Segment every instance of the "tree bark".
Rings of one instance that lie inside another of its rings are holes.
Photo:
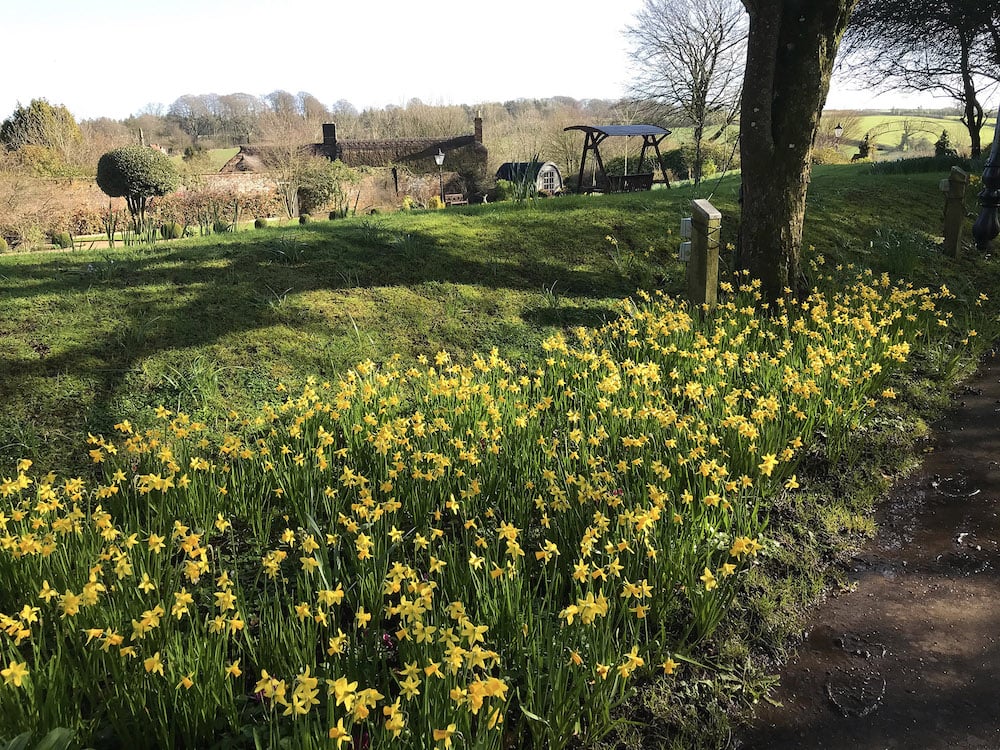
[[[800,268],[801,242],[812,145],[827,95],[838,46],[856,0],[742,0],[751,18],[741,111],[742,213],[739,230],[739,264],[762,282],[763,295],[772,302],[785,295],[804,291],[805,281]]]

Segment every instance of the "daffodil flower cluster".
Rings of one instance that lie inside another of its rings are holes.
[[[6,593],[0,621],[3,657],[0,729],[29,727],[44,694],[64,695],[54,719],[69,726],[104,724],[123,740],[143,745],[207,744],[221,727],[258,726],[270,739],[308,746],[320,736],[332,747],[506,747],[508,736],[530,736],[537,746],[564,747],[579,730],[598,737],[637,675],[674,674],[724,617],[745,572],[768,547],[763,535],[772,498],[798,489],[797,460],[820,433],[831,451],[891,393],[885,381],[936,317],[939,293],[894,286],[887,279],[862,276],[847,289],[780,304],[762,316],[757,283],[737,277],[717,310],[694,310],[658,294],[625,301],[615,322],[549,338],[536,365],[509,363],[496,350],[459,364],[443,351],[416,364],[361,362],[334,381],[278,386],[275,401],[213,427],[160,407],[155,428],[140,430],[124,419],[110,436],[90,436],[90,458],[105,474],[102,483],[35,475],[28,460],[0,480],[0,572]]]

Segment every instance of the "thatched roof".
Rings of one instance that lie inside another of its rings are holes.
[[[439,149],[447,153],[460,149],[468,149],[485,160],[486,148],[471,134],[448,138],[426,138],[370,140],[339,140],[332,144],[307,144],[301,147],[303,151],[333,160],[338,159],[348,166],[355,167],[365,166],[378,167],[405,163],[424,162],[424,166],[434,167],[433,157]],[[221,172],[267,172],[267,156],[271,148],[267,146],[242,146],[239,152],[222,167]]]
[[[219,173],[248,172],[268,172],[268,162],[276,160],[280,148],[271,146],[245,145],[240,147],[240,151],[222,166]],[[322,144],[307,144],[298,148],[305,155],[328,156]]]
[[[433,165],[433,158],[439,149],[447,153],[457,149],[471,147],[475,150],[485,149],[471,134],[446,139],[434,138],[394,139],[376,140],[338,140],[336,145],[337,153],[336,157],[349,166],[386,166],[392,164],[429,160]]]

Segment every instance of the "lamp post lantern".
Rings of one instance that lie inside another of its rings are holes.
[[[985,250],[993,239],[1000,234],[1000,120],[999,118],[995,126],[994,137],[991,150],[985,165],[982,178],[983,190],[978,194],[981,210],[972,228],[973,235],[980,250]],[[1000,110],[998,110],[998,119],[1000,116]]]
[[[443,181],[443,165],[445,156],[440,147],[438,153],[434,155],[435,162],[439,168],[439,195],[442,205],[444,204]]]
[[[835,138],[835,150],[839,150],[839,141],[843,134],[844,130],[842,125],[839,121],[833,131]]]

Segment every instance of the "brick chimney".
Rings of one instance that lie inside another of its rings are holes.
[[[337,144],[336,125],[332,123],[325,123],[322,125],[323,145],[335,148]]]
[[[479,111],[474,119],[474,138],[476,142],[482,144],[483,142],[483,122],[480,114]]]

